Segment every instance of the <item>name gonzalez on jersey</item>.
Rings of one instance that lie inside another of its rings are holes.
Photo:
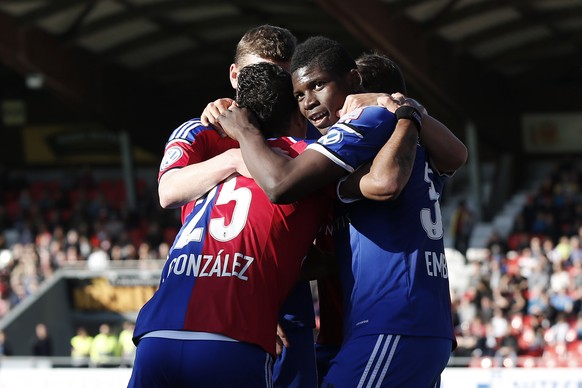
[[[205,254],[184,253],[172,259],[168,267],[168,272],[163,281],[171,275],[183,276],[206,277],[210,276],[217,277],[236,277],[244,281],[248,281],[247,271],[255,259],[242,253],[237,252],[232,255],[232,261],[230,253],[224,254],[221,249],[216,256]]]

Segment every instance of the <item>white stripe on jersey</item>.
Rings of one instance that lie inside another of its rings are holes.
[[[356,130],[352,127],[346,124],[342,123],[337,123],[332,127],[335,128],[340,128],[345,132],[347,132],[355,135],[360,138],[362,138],[364,137],[361,132],[360,132]]]
[[[400,338],[399,334],[394,337],[394,341],[392,341],[393,336],[389,334],[387,338],[383,335],[379,335],[378,339],[364,371],[358,385],[358,388],[381,387],[381,386],[391,362]],[[382,369],[375,385],[374,383],[379,370]],[[386,355],[388,349],[390,349],[387,360]],[[380,354],[378,355],[379,348],[382,348]],[[372,374],[368,377],[370,370],[372,370]]]
[[[188,137],[189,132],[193,129],[203,125],[202,124],[199,120],[191,120],[184,123],[174,130],[171,136],[170,135],[170,140],[185,139]]]
[[[344,169],[351,173],[355,170],[355,168],[341,160],[335,155],[322,145],[316,142],[317,143],[312,143],[308,145],[306,149],[311,149],[321,153],[322,154]]]

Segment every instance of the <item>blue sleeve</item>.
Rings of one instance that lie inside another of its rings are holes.
[[[193,143],[197,135],[203,131],[209,129],[214,130],[213,128],[208,126],[204,126],[198,118],[194,118],[182,124],[175,129],[171,134],[167,142],[167,144],[177,141],[182,141],[191,144]]]
[[[396,116],[384,108],[375,106],[371,106],[356,110],[341,117],[339,121],[329,129],[328,133],[320,138],[316,143],[310,144],[308,148],[320,152],[345,169],[351,172],[363,164],[373,159],[378,152],[391,136],[396,126]]]

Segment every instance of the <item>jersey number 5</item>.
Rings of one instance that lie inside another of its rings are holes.
[[[431,176],[433,172],[428,165],[428,163],[425,163],[425,169],[424,180],[429,184],[429,188],[428,192],[430,200],[434,202],[434,223],[433,220],[433,216],[431,212],[432,209],[426,208],[422,208],[420,215],[421,223],[429,238],[433,240],[437,240],[442,238],[444,234],[443,224],[441,211],[439,202],[438,200],[440,196],[434,186]]]

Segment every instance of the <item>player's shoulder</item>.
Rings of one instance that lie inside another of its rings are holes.
[[[288,152],[293,157],[300,153],[304,151],[309,142],[304,139],[292,137],[280,137],[278,138],[274,138],[268,139],[269,145],[273,148],[279,148]]]
[[[367,134],[373,134],[379,132],[375,129],[380,129],[381,131],[393,129],[396,123],[396,118],[394,114],[383,107],[375,106],[369,106],[356,109],[342,116],[329,130],[326,135],[319,139],[320,144],[326,142],[331,138],[335,139],[339,134],[361,138],[367,136]]]
[[[173,142],[186,142],[191,143],[201,134],[209,134],[210,136],[215,135],[219,137],[218,135],[212,126],[206,126],[201,122],[200,118],[193,118],[183,123],[173,130],[168,140],[168,143]]]
[[[377,106],[368,106],[364,107],[358,108],[344,115],[338,120],[337,124],[364,124],[382,122],[382,121],[395,119],[395,115],[383,107]]]

